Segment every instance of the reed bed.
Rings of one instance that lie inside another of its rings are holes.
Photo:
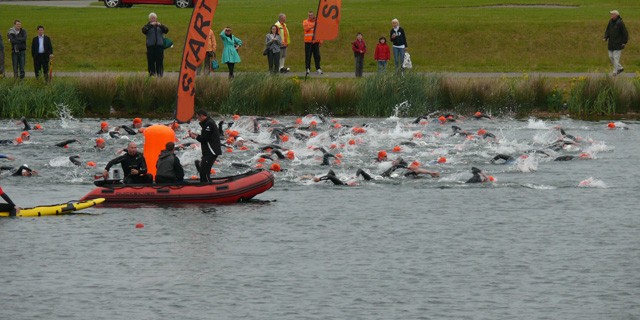
[[[393,115],[410,117],[438,112],[453,112],[465,114],[481,111],[497,115],[525,117],[538,112],[550,113],[566,112],[572,117],[586,119],[613,118],[621,115],[637,113],[640,109],[640,78],[590,77],[552,81],[542,77],[531,78],[526,75],[515,79],[500,78],[472,79],[406,72],[402,74],[390,73],[380,74],[360,79],[305,79],[274,76],[264,73],[244,73],[231,80],[219,77],[197,77],[196,82],[196,108],[228,114],[263,115],[296,115],[315,113],[339,116],[385,117]],[[33,79],[18,81],[11,79],[0,79],[0,117],[13,118],[23,116],[40,118],[57,117],[56,104],[63,103],[71,108],[74,116],[95,116],[108,117],[112,109],[123,115],[132,115],[164,117],[173,115],[176,102],[176,77],[152,78],[145,75],[125,76],[105,76],[98,75],[80,78],[59,78],[49,84]]]

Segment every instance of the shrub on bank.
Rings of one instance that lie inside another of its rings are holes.
[[[574,79],[564,86],[558,86],[558,80],[551,81],[542,77],[500,78],[460,78],[407,72],[403,75],[391,73],[380,74],[360,79],[294,78],[258,73],[239,74],[233,81],[222,77],[197,77],[196,82],[196,94],[195,107],[226,114],[265,115],[298,115],[312,113],[342,116],[384,117],[394,115],[411,117],[440,111],[467,114],[482,111],[497,115],[526,116],[534,112],[561,112],[567,104],[569,114],[574,117],[588,119],[606,117],[632,112],[638,112],[640,104],[640,79],[597,77]],[[125,76],[107,76],[98,75],[78,78],[57,78],[51,85],[31,78],[20,82],[9,78],[0,80],[0,117],[11,118],[23,116],[40,118],[57,117],[56,103],[68,105],[75,116],[85,116],[85,110],[90,115],[108,117],[111,109],[126,115],[169,117],[174,113],[176,101],[177,77],[151,78],[145,75]]]

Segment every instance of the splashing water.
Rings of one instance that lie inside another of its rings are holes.
[[[68,105],[67,105],[63,103],[56,103],[56,107],[60,120],[62,129],[63,128],[69,128],[70,126],[71,125],[67,122],[70,121],[77,122],[77,121],[73,116],[71,110]]]
[[[528,121],[527,129],[541,130],[545,130],[549,128],[545,122],[546,121],[536,119],[534,118],[529,118]]]
[[[388,120],[393,121],[399,121],[402,114],[406,113],[406,112],[411,106],[411,105],[408,100],[406,100],[394,106],[394,114],[388,118]]]
[[[608,188],[608,187],[602,180],[594,179],[593,177],[589,177],[588,179],[583,180],[579,183],[578,187],[582,187],[599,188]]]
[[[521,172],[534,172],[537,170],[538,166],[538,161],[536,157],[532,156],[528,156],[526,157],[519,157],[516,162],[515,167]]]

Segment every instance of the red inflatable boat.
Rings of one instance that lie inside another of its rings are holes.
[[[234,203],[248,200],[272,187],[274,183],[274,177],[269,171],[256,170],[234,176],[218,178],[209,183],[190,183],[179,185],[158,184],[148,185],[126,185],[119,183],[110,184],[110,181],[96,181],[96,185],[101,185],[83,197],[81,201],[99,198],[105,198],[107,204],[116,202],[123,203],[227,203]]]

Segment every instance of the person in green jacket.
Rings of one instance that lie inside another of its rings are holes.
[[[228,67],[229,71],[229,77],[230,79],[234,78],[234,67],[236,63],[240,63],[241,61],[240,57],[237,51],[242,45],[242,41],[238,38],[233,35],[231,27],[226,27],[220,34],[224,48],[222,54],[222,58],[221,63],[226,63]]]

